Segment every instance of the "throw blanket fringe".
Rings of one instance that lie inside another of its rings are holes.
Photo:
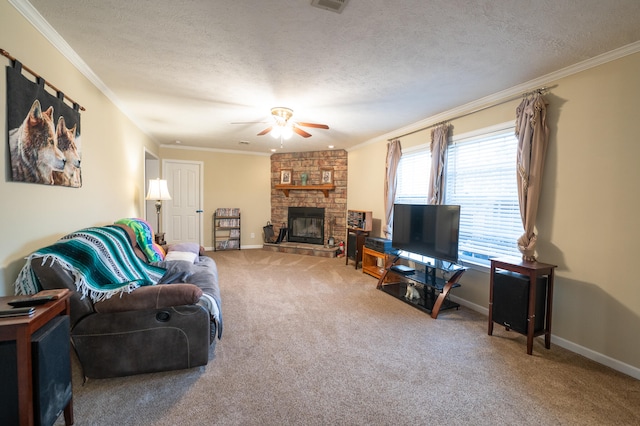
[[[87,228],[86,229],[69,234],[53,245],[40,249],[29,256],[15,283],[15,294],[35,294],[42,289],[31,267],[33,261],[49,262],[56,263],[72,275],[77,291],[85,297],[89,297],[94,302],[105,300],[116,294],[131,291],[141,286],[157,284],[166,269],[144,263],[135,255],[124,230],[116,227]]]

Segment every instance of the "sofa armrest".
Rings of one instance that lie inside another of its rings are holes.
[[[99,313],[107,313],[153,309],[167,308],[175,306],[196,304],[199,300],[203,293],[201,289],[195,285],[187,283],[178,283],[174,284],[161,284],[157,285],[140,287],[129,293],[123,293],[119,295],[115,295],[108,299],[94,303],[94,310]]]
[[[82,318],[71,332],[72,341],[85,376],[92,378],[116,377],[144,373],[190,368],[208,363],[209,353],[210,319],[207,310],[198,305],[185,305],[168,308],[108,313],[95,313]]]

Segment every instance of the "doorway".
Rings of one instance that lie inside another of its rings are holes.
[[[165,238],[169,244],[188,242],[202,244],[202,231],[203,227],[202,218],[203,193],[202,180],[204,166],[202,162],[171,160],[163,160],[162,164],[163,176],[167,183],[172,199],[163,203],[162,212],[162,227],[166,234]]]

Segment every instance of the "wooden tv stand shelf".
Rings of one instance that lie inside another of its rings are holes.
[[[291,190],[314,191],[312,190],[319,191],[323,193],[325,198],[328,198],[328,192],[335,190],[335,184],[305,185],[280,184],[276,184],[274,188],[281,190],[287,198]]]
[[[396,255],[387,262],[383,272],[378,281],[377,288],[417,308],[430,314],[434,320],[442,309],[460,308],[458,304],[447,299],[452,288],[461,286],[458,282],[460,278],[466,270],[465,267],[450,262],[434,259],[429,263],[418,263],[426,268],[424,272],[416,271],[412,274],[406,274],[396,271],[393,267],[401,264],[402,256]],[[418,291],[420,298],[409,300],[405,296],[407,285],[411,281],[421,287]],[[435,275],[438,271],[452,274],[448,279],[440,278]]]

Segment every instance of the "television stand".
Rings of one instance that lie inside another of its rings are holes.
[[[415,262],[424,267],[424,271],[418,270],[411,274],[404,273],[396,267],[401,265],[402,257],[397,255],[386,264],[383,272],[378,281],[377,288],[431,315],[435,320],[441,310],[455,308],[459,308],[459,304],[451,301],[448,297],[451,289],[461,286],[458,282],[460,278],[467,269],[463,266],[436,259],[429,263]],[[407,286],[414,284],[419,297],[411,299],[404,297],[407,293]],[[437,272],[441,275],[445,273],[453,273],[448,279],[440,278]]]

